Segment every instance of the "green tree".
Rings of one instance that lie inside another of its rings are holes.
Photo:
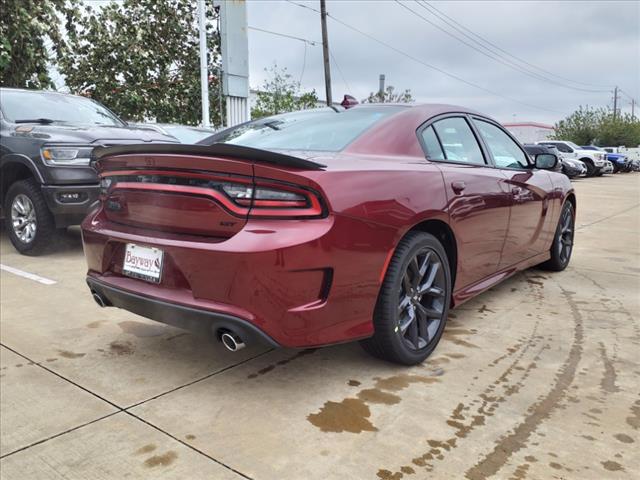
[[[98,9],[87,7],[77,21],[68,26],[68,40],[59,55],[61,71],[66,77],[66,84],[73,92],[91,97],[101,102],[126,119],[138,121],[153,117],[159,122],[174,122],[188,124],[198,124],[201,118],[199,43],[197,20],[197,2],[190,0],[125,0],[121,2],[111,2]],[[222,124],[218,98],[219,85],[217,75],[220,57],[218,51],[219,39],[214,27],[215,10],[211,1],[207,1],[207,30],[210,104],[212,124]]]
[[[596,144],[602,146],[620,146],[635,147],[640,146],[640,121],[629,114],[619,114],[614,118],[611,113],[602,118],[600,123],[596,139]]]
[[[574,112],[565,119],[559,121],[555,126],[555,131],[554,138],[560,140],[568,140],[580,145],[586,145],[591,144],[598,134],[598,128],[602,117],[605,112],[601,109],[596,109],[581,106]]]
[[[0,85],[10,87],[35,88],[50,88],[54,86],[49,74],[52,53],[56,51],[63,42],[62,27],[64,19],[68,22],[75,17],[78,10],[77,0],[0,0]]]
[[[315,91],[301,93],[299,82],[294,81],[285,68],[279,69],[275,63],[271,68],[264,70],[269,73],[269,78],[265,80],[261,88],[257,93],[257,102],[251,111],[252,118],[259,118],[271,115],[305,109],[315,108],[318,102],[318,98]]]
[[[369,97],[361,101],[364,103],[410,103],[414,101],[411,92],[409,88],[401,92],[395,93],[395,87],[390,85],[386,87],[385,92],[370,93]]]
[[[614,117],[613,113],[602,108],[582,107],[582,106],[566,118],[556,123],[554,138],[560,140],[568,140],[580,145],[594,144],[602,146],[635,146],[640,144],[640,121],[628,114],[619,114]]]

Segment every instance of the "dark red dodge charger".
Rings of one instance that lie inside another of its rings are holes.
[[[154,320],[214,335],[233,351],[250,342],[301,348],[360,340],[367,351],[387,360],[409,365],[423,361],[435,348],[445,327],[448,311],[520,270],[536,265],[558,271],[567,267],[572,249],[576,198],[567,177],[552,172],[558,158],[542,153],[532,159],[502,126],[483,115],[459,107],[444,105],[361,105],[341,111],[328,108],[285,114],[253,121],[219,132],[197,145],[129,145],[98,149],[93,160],[101,179],[101,201],[81,225],[88,268],[87,283],[99,305],[119,307]]]

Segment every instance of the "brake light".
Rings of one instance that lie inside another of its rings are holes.
[[[323,217],[324,211],[319,195],[314,192],[298,186],[267,180],[258,180],[257,184],[246,178],[185,172],[169,173],[158,171],[122,171],[103,173],[101,180],[101,199],[105,200],[114,189],[148,190],[206,196],[213,199],[235,215],[259,218],[308,218]]]

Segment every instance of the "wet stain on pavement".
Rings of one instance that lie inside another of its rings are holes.
[[[157,324],[150,324],[134,321],[123,321],[118,323],[118,325],[124,333],[130,334],[140,338],[160,336],[167,332],[168,328],[163,325]]]
[[[107,322],[104,320],[99,320],[88,323],[86,326],[87,328],[94,329],[99,328],[101,324]]]
[[[283,366],[289,363],[308,355],[312,354],[319,349],[312,348],[310,349],[306,349],[298,352],[290,358],[284,359],[269,365],[261,369],[254,373],[249,374],[247,377],[249,379],[253,379],[263,375],[277,368],[278,367]]]
[[[528,469],[530,468],[530,465],[527,463],[523,464],[518,465],[518,466],[514,472],[513,477],[509,477],[514,480],[522,480],[526,478]]]
[[[484,313],[486,312],[495,313],[495,311],[488,308],[487,308],[486,304],[483,304],[481,308],[478,309],[478,313]]]
[[[377,471],[377,477],[382,480],[400,480],[403,476],[402,472],[398,472],[392,473],[391,471],[382,469]]]
[[[364,431],[374,432],[378,430],[368,419],[371,414],[369,407],[363,400],[356,398],[347,398],[339,402],[327,401],[317,414],[310,414],[307,418],[309,422],[324,432],[330,432],[339,433],[343,432],[356,433],[360,433]]]
[[[83,353],[77,353],[65,350],[58,350],[59,355],[64,358],[71,359],[75,359],[84,357],[87,354]]]
[[[366,402],[370,403],[391,405],[399,403],[402,398],[396,395],[376,388],[371,389],[366,389],[362,390],[357,394],[358,398]]]
[[[623,466],[618,463],[614,461],[608,460],[609,461],[605,461],[601,462],[601,463],[606,470],[611,471],[624,471],[624,470]]]
[[[110,352],[113,354],[120,356],[126,355],[130,355],[134,353],[134,349],[133,345],[129,342],[118,341],[114,341],[109,344]]]
[[[632,428],[636,430],[640,428],[640,400],[636,400],[631,408],[631,416],[627,417],[626,420],[627,424],[631,426]]]
[[[600,341],[599,346],[600,354],[603,362],[605,371],[601,381],[601,387],[605,392],[610,393],[614,393],[619,391],[619,389],[616,385],[617,374],[613,362],[608,357],[604,344]]]
[[[458,337],[462,335],[472,335],[475,333],[471,330],[460,328],[455,328],[455,325],[454,328],[445,328],[443,336],[446,340],[460,346],[463,346],[469,348],[478,348],[478,346]]]
[[[172,451],[169,451],[161,455],[155,455],[145,460],[144,465],[151,468],[158,466],[167,466],[173,463],[178,456],[176,452]]]
[[[621,433],[614,435],[614,437],[619,441],[623,443],[628,443],[626,444],[634,443],[634,441],[632,437],[628,435]]]
[[[138,449],[135,453],[138,454],[144,454],[149,453],[153,451],[157,448],[155,444],[148,444]]]
[[[438,378],[409,374],[400,374],[384,378],[376,377],[374,388],[362,389],[356,394],[356,398],[348,397],[339,402],[328,401],[321,407],[319,412],[307,415],[307,420],[322,431],[338,433],[344,432],[355,433],[360,433],[365,431],[374,432],[379,430],[369,420],[371,413],[369,404],[392,405],[400,403],[402,399],[396,393],[408,387],[412,384],[420,383],[427,384],[438,382]]]
[[[512,454],[523,448],[531,435],[543,421],[549,417],[553,410],[557,408],[561,400],[566,397],[568,388],[572,383],[576,375],[578,365],[582,356],[584,335],[582,314],[573,300],[572,295],[560,287],[570,307],[574,323],[574,337],[568,357],[561,367],[549,392],[540,400],[529,407],[527,416],[513,431],[496,442],[494,450],[466,472],[466,477],[471,480],[481,480],[496,474],[506,463]]]
[[[465,358],[466,356],[466,355],[459,353],[446,353],[445,355],[453,359],[458,359]]]
[[[408,374],[401,374],[385,378],[375,378],[376,382],[375,386],[379,389],[397,392],[406,388],[413,383],[423,383],[427,384],[437,382],[437,378]]]
[[[191,441],[192,440],[196,439],[196,436],[192,434],[187,434],[185,437],[186,439]]]
[[[468,405],[464,403],[460,403],[455,407],[447,421],[448,425],[454,429],[453,436],[444,440],[427,439],[427,443],[431,447],[428,451],[412,460],[413,465],[426,468],[427,471],[432,471],[434,460],[443,460],[446,454],[456,448],[458,441],[465,438],[474,430],[484,425],[486,417],[495,415],[501,403],[505,402],[507,397],[516,394],[525,383],[527,378],[536,367],[536,362],[549,346],[545,344],[541,347],[527,367],[521,370],[517,368],[528,350],[539,345],[544,338],[537,334],[538,322],[536,322],[529,337],[521,338],[519,346],[515,347],[509,352],[501,357],[506,358],[518,352],[518,354],[512,362],[497,379],[488,386],[477,398]],[[473,406],[479,404],[475,412],[467,412]],[[514,383],[511,377],[517,375],[521,378]],[[500,387],[503,389],[503,394],[496,390]]]

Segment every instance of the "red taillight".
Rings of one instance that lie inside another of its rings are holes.
[[[319,195],[312,191],[298,186],[267,180],[259,180],[255,182],[250,179],[223,175],[215,175],[187,172],[137,171],[116,171],[103,173],[101,177],[101,199],[106,199],[110,193],[117,189],[128,190],[149,190],[206,196],[215,200],[232,214],[260,218],[308,218],[323,217],[324,211]]]

